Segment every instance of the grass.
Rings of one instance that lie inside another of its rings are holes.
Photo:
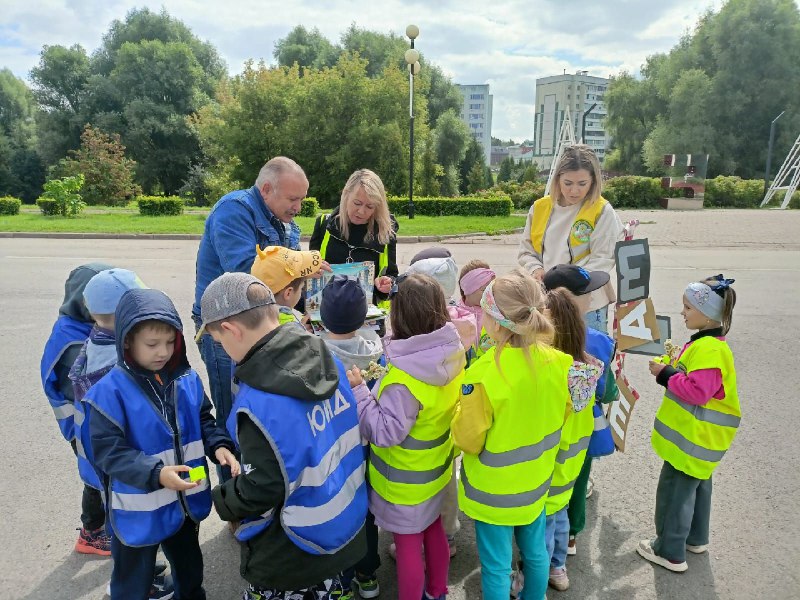
[[[36,212],[25,211],[16,216],[0,216],[0,232],[47,232],[152,234],[202,234],[207,213],[198,213],[167,217],[147,217],[134,213],[122,213],[118,211],[98,214],[86,213],[74,218],[46,217]],[[401,236],[431,236],[472,233],[494,234],[525,226],[525,217],[520,216],[498,217],[471,217],[450,216],[440,217],[418,216],[413,220],[398,215]],[[299,216],[296,220],[304,235],[310,235],[313,229],[314,218]]]

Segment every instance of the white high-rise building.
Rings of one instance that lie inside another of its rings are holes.
[[[457,85],[463,97],[463,103],[460,116],[469,129],[472,137],[480,142],[484,150],[485,164],[489,165],[491,161],[491,143],[492,109],[493,98],[489,91],[489,84],[481,85]]]
[[[610,141],[603,124],[607,114],[603,99],[609,82],[607,78],[590,76],[587,71],[579,71],[574,74],[565,74],[536,79],[536,92],[534,126],[534,159],[541,169],[549,169],[556,151],[562,122],[568,109],[575,131],[575,139],[579,141],[582,137],[583,115],[593,104],[597,104],[586,117],[585,138],[584,143],[593,148],[602,164]]]

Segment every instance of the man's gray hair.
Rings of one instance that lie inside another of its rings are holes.
[[[277,188],[280,180],[285,175],[292,174],[296,174],[306,178],[304,171],[294,160],[283,156],[279,156],[269,160],[261,169],[255,182],[256,187],[260,190],[267,181],[273,188]]]

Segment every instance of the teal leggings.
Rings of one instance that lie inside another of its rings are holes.
[[[481,567],[481,581],[484,600],[509,600],[511,586],[512,544],[515,539],[523,558],[524,586],[521,596],[525,600],[540,600],[544,598],[548,583],[550,562],[545,539],[546,517],[544,510],[532,524],[521,526],[504,526],[475,521],[476,537]]]

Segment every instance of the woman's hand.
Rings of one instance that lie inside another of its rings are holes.
[[[387,294],[391,291],[392,285],[392,278],[387,276],[381,276],[376,278],[374,282],[375,287],[379,292],[383,294]]]

